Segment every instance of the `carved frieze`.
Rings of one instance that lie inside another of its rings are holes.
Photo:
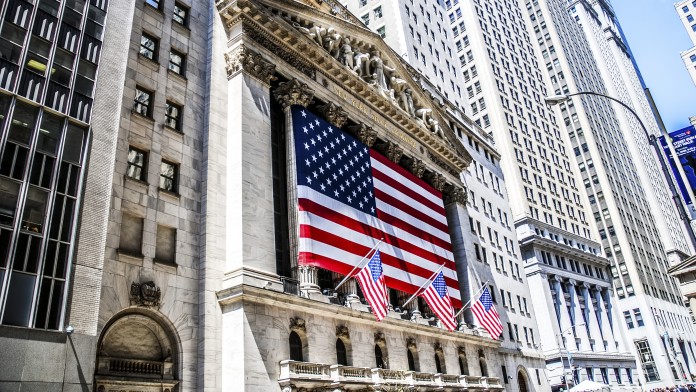
[[[294,317],[290,318],[290,326],[289,326],[291,331],[298,331],[306,333],[306,325],[305,320],[299,317]]]
[[[160,308],[161,292],[160,288],[155,285],[153,281],[150,281],[140,284],[133,282],[130,291],[130,300],[132,305]]]
[[[246,22],[243,26],[243,30],[244,34],[278,56],[291,66],[297,69],[310,78],[314,78],[316,73],[315,68],[308,62],[275,41],[275,37],[271,37],[262,30],[255,27],[257,26],[249,26]]]
[[[444,204],[448,205],[452,203],[457,203],[462,205],[466,205],[467,199],[467,193],[461,188],[450,184],[446,184],[443,191],[444,200]]]
[[[309,87],[306,83],[303,83],[296,79],[293,79],[287,82],[280,83],[278,87],[274,92],[275,97],[284,109],[292,105],[299,105],[307,107],[312,102],[314,95],[314,90]]]
[[[408,160],[407,164],[409,169],[412,174],[419,178],[422,178],[425,172],[426,167],[423,161],[419,159],[413,158],[412,158]]]
[[[393,142],[387,142],[386,153],[386,155],[389,160],[398,164],[400,160],[403,155],[403,151],[402,147],[397,144]]]
[[[243,45],[239,45],[234,49],[224,55],[226,62],[227,73],[228,79],[240,72],[244,71],[265,83],[269,85],[271,81],[276,80],[275,73],[275,65],[265,60],[262,56]]]
[[[348,113],[341,107],[331,102],[326,104],[318,107],[319,110],[323,116],[328,122],[337,127],[340,128],[344,125],[348,118]]]

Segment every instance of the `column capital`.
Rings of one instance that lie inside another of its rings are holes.
[[[425,168],[426,168],[425,164],[422,160],[415,158],[410,158],[407,163],[409,169],[412,174],[419,178],[422,178],[425,172]]]
[[[450,184],[446,184],[443,191],[444,195],[444,204],[446,205],[454,203],[457,203],[462,205],[466,205],[467,199],[467,193],[461,188]]]
[[[445,184],[445,178],[442,174],[434,172],[432,172],[428,177],[432,186],[437,190],[441,192],[443,191]]]
[[[400,160],[403,155],[403,150],[398,144],[391,142],[387,142],[387,146],[386,151],[387,158],[393,162],[398,164]]]
[[[325,119],[330,123],[338,128],[340,128],[344,125],[348,118],[348,113],[341,107],[331,102],[326,104],[318,107],[319,110]]]
[[[359,124],[352,126],[348,128],[351,132],[355,133],[361,142],[369,147],[373,147],[377,139],[377,132],[371,127],[363,123],[359,123]]]
[[[270,86],[270,82],[277,79],[274,75],[276,65],[264,59],[259,53],[255,52],[241,44],[230,51],[224,54],[226,65],[228,79],[243,71],[258,79],[268,86]]]
[[[302,82],[297,79],[293,79],[289,81],[280,83],[273,93],[276,99],[281,105],[284,110],[292,105],[300,105],[306,107],[312,102],[315,92],[307,84]]]

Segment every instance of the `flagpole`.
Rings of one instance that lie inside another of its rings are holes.
[[[486,287],[490,280],[487,280],[478,290],[467,303],[462,306],[462,307],[454,316],[455,319],[461,314],[478,294]]]
[[[414,299],[426,285],[430,283],[443,268],[445,264],[444,262],[435,273],[417,290],[403,305],[402,303],[402,308],[404,307]]]
[[[384,241],[384,238],[382,238],[374,245],[375,246],[368,251],[368,252],[360,261],[350,272],[349,274],[345,276],[343,280],[336,286],[334,290],[336,290],[344,284],[361,265],[366,258],[378,247],[378,245]]]

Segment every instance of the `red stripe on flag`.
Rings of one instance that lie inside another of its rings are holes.
[[[408,179],[420,188],[432,194],[438,198],[442,200],[442,193],[433,188],[433,187],[421,179],[420,179],[405,169],[392,162],[386,157],[382,155],[374,150],[370,149],[370,154],[371,158],[375,159]]]
[[[409,188],[406,187],[395,179],[380,171],[374,168],[372,169],[373,177],[413,199],[419,203],[444,216],[446,212],[442,205],[438,205],[425,197]]]
[[[406,204],[405,202],[401,201],[379,189],[375,189],[375,194],[376,198],[397,209],[431,226],[436,229],[445,233],[449,233],[447,225],[429,215],[414,207]]]

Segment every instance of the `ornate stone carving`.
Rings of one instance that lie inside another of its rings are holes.
[[[299,317],[294,317],[290,318],[290,330],[293,331],[299,331],[307,333],[306,332],[306,325],[305,320]]]
[[[407,348],[410,350],[417,350],[417,347],[416,342],[414,338],[408,338],[407,341]]]
[[[466,356],[466,349],[464,347],[460,346],[458,348],[458,353],[459,355],[463,355]]]
[[[466,205],[467,199],[467,195],[465,191],[461,188],[450,184],[446,184],[443,192],[444,194],[444,204],[447,205],[453,203],[457,203],[462,205]]]
[[[428,174],[427,179],[429,180],[431,185],[437,190],[441,192],[442,192],[445,184],[445,178],[442,174],[433,172],[432,172]]]
[[[387,142],[386,155],[389,160],[398,164],[403,154],[403,150],[398,144],[391,142]]]
[[[225,54],[225,56],[228,79],[232,77],[243,70],[268,85],[272,81],[278,79],[274,76],[275,70],[275,65],[267,61],[259,54],[249,49],[245,45],[240,45],[232,51]]]
[[[426,167],[423,161],[419,159],[413,158],[412,158],[407,161],[408,168],[412,174],[419,178],[422,178],[425,172]]]
[[[385,345],[386,343],[385,334],[381,332],[375,332],[374,335],[374,340],[375,344],[380,344]]]
[[[292,105],[299,105],[307,107],[312,102],[314,95],[314,90],[310,88],[307,84],[303,83],[296,79],[293,79],[287,82],[280,83],[278,87],[274,92],[275,97],[284,109]]]
[[[340,325],[336,327],[336,334],[337,338],[342,338],[348,340],[350,339],[350,335],[349,331],[347,327],[342,325]]]
[[[428,152],[428,158],[439,167],[456,177],[459,177],[459,172],[457,171],[448,164],[446,163],[441,159],[430,152]]]
[[[142,306],[160,308],[161,291],[160,288],[155,285],[153,281],[149,281],[141,284],[133,282],[130,291],[130,296],[131,304]]]
[[[377,139],[377,132],[371,127],[363,123],[353,126],[349,127],[348,130],[356,134],[358,138],[361,142],[369,147],[373,147],[373,146]]]
[[[282,46],[275,42],[275,38],[267,36],[264,31],[251,27],[244,24],[243,27],[244,34],[261,45],[280,57],[284,61],[304,74],[312,78],[315,78],[316,71],[314,67],[308,62]]]
[[[344,125],[348,118],[348,114],[342,107],[338,106],[331,102],[326,104],[318,107],[319,110],[326,120],[330,123],[338,128],[340,128]]]
[[[434,351],[437,352],[443,352],[443,348],[441,343],[439,342],[437,342],[433,344]]]

